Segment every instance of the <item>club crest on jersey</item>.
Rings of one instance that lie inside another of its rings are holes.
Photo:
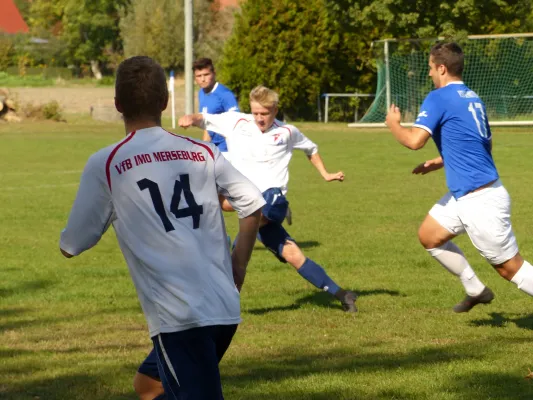
[[[416,121],[417,123],[420,119],[421,118],[428,117],[428,115],[426,111],[423,111],[419,113],[417,117]]]
[[[284,144],[284,141],[282,137],[278,142],[278,140],[281,135],[282,134],[274,134],[273,137],[274,137],[274,141],[275,141],[277,145],[281,145]]]
[[[480,97],[473,91],[471,90],[458,90],[457,92],[461,98],[476,98]]]

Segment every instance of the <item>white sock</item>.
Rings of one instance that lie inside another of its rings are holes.
[[[528,262],[524,260],[524,263],[511,280],[511,282],[515,283],[519,289],[523,291],[533,297],[533,266]]]
[[[434,258],[449,271],[456,276],[459,277],[465,289],[466,293],[470,296],[477,296],[484,290],[485,286],[479,279],[469,264],[461,250],[452,242],[448,241],[443,245],[437,248],[427,249],[430,255]]]

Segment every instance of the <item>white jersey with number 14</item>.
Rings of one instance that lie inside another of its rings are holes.
[[[248,216],[263,205],[264,201],[258,189],[226,160],[214,145],[175,135],[157,127],[132,132],[119,143],[105,148],[91,156],[84,170],[76,199],[66,227],[62,233],[60,247],[68,253],[76,255],[94,246],[112,221],[112,223],[138,293],[139,299],[147,320],[151,337],[160,333],[174,332],[202,326],[235,324],[240,322],[239,294],[234,286],[230,256],[224,222],[218,199],[218,192],[224,193],[241,218]]]

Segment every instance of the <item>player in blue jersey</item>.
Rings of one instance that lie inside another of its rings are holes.
[[[239,111],[238,103],[232,91],[227,87],[216,81],[216,73],[211,59],[207,58],[200,58],[193,63],[193,69],[196,83],[201,87],[198,93],[199,105],[199,113],[219,114],[230,111]],[[203,140],[210,142],[216,145],[226,158],[228,158],[228,149],[226,141],[224,137],[214,132],[204,131]]]
[[[502,277],[516,284],[519,289],[533,297],[533,266],[520,255],[510,220],[511,201],[508,193],[501,182],[492,157],[492,137],[484,104],[477,94],[461,82],[464,65],[464,55],[459,45],[452,43],[437,43],[431,49],[429,61],[430,74],[436,89],[428,94],[412,127],[408,128],[400,126],[401,116],[399,108],[393,104],[387,114],[386,123],[397,140],[403,145],[414,150],[421,149],[432,136],[441,157],[423,162],[412,170],[414,174],[425,174],[444,167],[449,192],[440,199],[429,212],[419,229],[418,236],[421,243],[431,256],[460,279],[466,292],[466,298],[453,307],[455,312],[467,312],[477,304],[492,302],[494,293],[480,281],[461,251],[451,240],[458,235],[466,232],[473,244],[484,258],[493,266]]]

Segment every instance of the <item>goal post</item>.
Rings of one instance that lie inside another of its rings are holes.
[[[479,95],[486,105],[490,126],[533,125],[533,33],[518,34],[486,35],[472,35],[463,40],[458,40],[465,54],[465,68],[463,79],[468,86]],[[383,127],[387,110],[393,103],[399,106],[402,112],[402,120],[408,124],[414,122],[423,99],[434,87],[428,75],[428,67],[429,52],[432,45],[439,39],[386,39],[372,42],[377,62],[377,85],[375,99],[359,123],[348,124],[352,127]]]

